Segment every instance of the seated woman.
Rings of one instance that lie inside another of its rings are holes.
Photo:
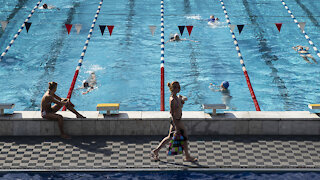
[[[69,136],[64,133],[63,126],[63,116],[55,113],[62,108],[60,107],[66,106],[68,110],[69,110],[75,114],[77,118],[86,118],[83,116],[74,109],[74,105],[72,104],[68,98],[61,98],[55,94],[55,93],[57,89],[57,83],[55,82],[49,82],[49,86],[47,91],[46,92],[43,96],[41,102],[41,116],[49,120],[57,120],[58,122],[59,127],[61,135],[61,137],[66,139],[70,138]],[[52,103],[55,103],[55,105],[51,106]]]

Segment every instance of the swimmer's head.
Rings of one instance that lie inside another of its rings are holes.
[[[229,82],[228,81],[224,81],[221,83],[221,87],[225,89],[228,89],[229,85]]]
[[[174,81],[172,82],[167,84],[171,92],[174,93],[175,92],[176,93],[180,92],[180,85],[178,81]]]
[[[177,32],[174,36],[174,40],[180,40],[179,34]]]
[[[83,82],[83,86],[84,88],[88,88],[89,87],[89,83],[85,80]]]
[[[211,14],[210,19],[215,19],[214,15],[212,15]]]
[[[43,8],[46,9],[48,8],[48,6],[45,2],[45,4],[43,4]]]
[[[48,89],[51,90],[56,90],[57,87],[57,83],[55,82],[49,82],[48,85]]]

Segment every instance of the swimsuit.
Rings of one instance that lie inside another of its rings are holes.
[[[310,54],[307,50],[303,49],[302,49],[298,50],[298,51],[300,55],[300,56],[304,57]],[[303,52],[300,51],[305,51]]]
[[[208,19],[208,22],[215,22],[215,19]]]

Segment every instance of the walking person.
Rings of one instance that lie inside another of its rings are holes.
[[[171,119],[169,132],[168,136],[163,139],[159,144],[157,148],[151,151],[151,157],[155,160],[160,160],[158,156],[160,149],[164,146],[172,139],[175,134],[181,134],[183,137],[185,144],[184,142],[183,150],[185,154],[185,158],[184,161],[188,161],[193,162],[197,161],[197,158],[190,156],[188,148],[188,137],[186,129],[181,119],[182,115],[182,109],[184,102],[188,100],[187,99],[186,97],[179,95],[178,97],[177,95],[180,91],[180,87],[179,82],[175,81],[171,82],[173,83],[168,83],[168,86],[171,92],[170,101],[169,99],[170,105],[170,109]]]

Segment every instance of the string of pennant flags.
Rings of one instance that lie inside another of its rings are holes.
[[[76,30],[77,34],[79,34],[82,28],[82,24],[65,24],[66,30],[67,28],[67,32],[69,35],[73,26],[74,26]],[[102,36],[103,36],[106,28],[106,26],[108,30],[111,37],[114,27],[114,25],[99,25]],[[193,26],[189,25],[190,26],[183,26],[179,25],[178,28],[181,35],[182,36],[186,27],[187,30],[189,35],[190,36],[193,29]],[[243,24],[238,25],[233,24],[229,25],[233,32],[236,26],[240,35],[243,30],[245,25]],[[3,31],[5,31],[6,28],[9,21],[0,21],[1,26]],[[149,28],[152,35],[153,37],[157,26],[151,25],[150,24]],[[305,31],[304,30],[306,23],[307,22],[298,22],[298,23],[300,27],[301,31]],[[282,27],[283,23],[274,23],[278,31],[280,32]],[[30,22],[25,22],[26,31],[28,32],[30,28],[32,23]]]

